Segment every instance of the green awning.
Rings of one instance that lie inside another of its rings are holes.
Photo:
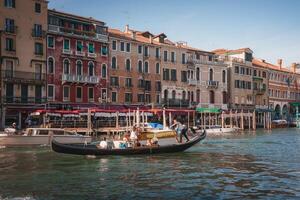
[[[205,113],[220,113],[221,111],[221,109],[217,108],[196,108],[196,112]]]
[[[300,102],[291,102],[290,105],[296,106],[300,106]]]
[[[253,80],[255,80],[262,81],[263,79],[263,78],[255,76],[253,76]]]

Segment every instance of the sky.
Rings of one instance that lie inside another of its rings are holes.
[[[127,23],[131,29],[144,31],[148,30],[155,34],[164,32],[171,41],[185,41],[191,46],[204,50],[209,51],[220,48],[233,49],[248,47],[254,51],[254,57],[264,59],[269,62],[276,63],[278,59],[283,59],[283,64],[288,67],[294,62],[300,62],[300,0],[153,0],[149,1],[141,0],[49,0],[49,8],[55,8],[56,10],[63,11],[87,17],[91,17],[105,22],[111,28],[115,28],[123,30]]]

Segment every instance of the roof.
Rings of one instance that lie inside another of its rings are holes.
[[[252,60],[252,64],[257,66],[265,68],[270,69],[286,72],[291,73],[293,73],[290,69],[278,66],[279,65],[275,65],[267,62],[264,60],[255,58]]]
[[[221,48],[223,49],[216,49],[211,52],[221,55],[222,54],[236,54],[245,52],[250,51],[252,52],[253,51],[249,48],[242,48],[234,50],[225,49]]]

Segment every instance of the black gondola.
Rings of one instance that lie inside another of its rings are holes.
[[[202,140],[206,137],[206,135],[205,131],[200,135],[196,136],[193,138],[188,142],[184,143],[175,144],[160,146],[145,146],[133,148],[119,149],[100,149],[94,144],[66,144],[58,143],[57,141],[53,140],[52,141],[52,148],[55,152],[68,154],[83,155],[92,155],[96,156],[107,155],[124,155],[147,154],[170,153],[171,153],[184,151],[189,148],[196,144]]]

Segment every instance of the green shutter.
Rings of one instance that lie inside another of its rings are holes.
[[[94,53],[94,48],[93,44],[89,43],[88,48],[89,53]]]

